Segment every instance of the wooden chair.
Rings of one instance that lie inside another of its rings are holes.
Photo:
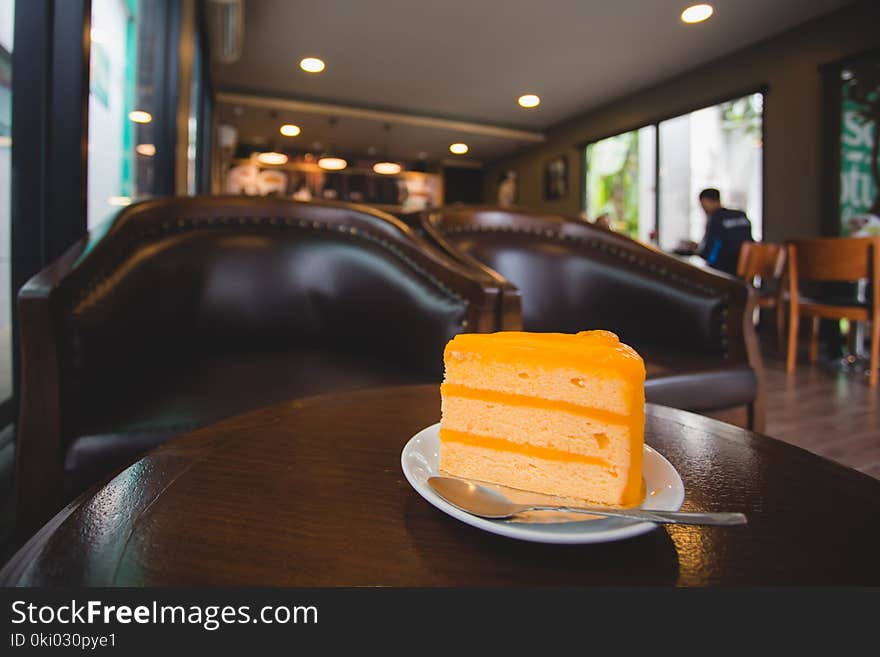
[[[759,308],[776,309],[776,318],[777,346],[780,352],[783,348],[784,338],[784,326],[783,277],[786,259],[786,249],[784,245],[773,243],[746,242],[742,245],[739,255],[736,275],[757,289],[758,295],[757,305]],[[760,278],[761,288],[755,285],[756,278]],[[767,283],[773,281],[774,285],[768,288]]]
[[[878,360],[880,356],[880,237],[865,238],[828,238],[788,241],[789,313],[790,317],[787,362],[787,370],[790,374],[795,369],[799,320],[801,315],[812,318],[809,349],[809,359],[811,363],[816,361],[818,353],[818,331],[820,318],[871,321],[870,372],[870,386],[875,387],[878,381]],[[870,280],[872,291],[870,297],[865,304],[854,303],[848,304],[811,299],[800,294],[800,281],[829,282],[857,281],[862,279]]]

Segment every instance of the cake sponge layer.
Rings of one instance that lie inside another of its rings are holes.
[[[602,459],[608,463],[630,463],[631,427],[623,424],[610,424],[581,415],[564,412],[537,412],[532,408],[506,405],[445,395],[442,404],[444,429],[481,436],[499,437],[516,444],[529,444]]]
[[[441,444],[441,463],[445,471],[458,477],[500,484],[513,488],[580,500],[592,503],[607,504],[609,499],[619,499],[621,478],[610,473],[607,468],[599,464],[550,460],[509,452],[505,452],[444,440]],[[589,487],[584,486],[585,481],[589,481]]]

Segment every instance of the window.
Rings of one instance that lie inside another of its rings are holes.
[[[762,190],[763,150],[762,135],[763,93],[756,93],[701,109],[589,144],[585,149],[586,167],[585,213],[591,221],[605,214],[614,229],[644,241],[653,241],[666,250],[674,250],[682,240],[699,241],[703,235],[706,219],[697,199],[700,190],[709,187],[719,188],[725,206],[744,210],[752,222],[753,238],[760,240],[762,232]]]
[[[194,48],[193,54],[192,71],[190,83],[189,106],[187,125],[187,194],[194,195],[199,192],[199,168],[198,149],[200,138],[203,138],[205,127],[202,121],[205,100],[204,95],[204,67],[203,54],[201,48]]]
[[[689,113],[660,123],[659,127],[660,151],[659,200],[659,246],[665,250],[672,250],[683,240],[701,241],[707,220],[697,200],[700,190],[709,187],[719,188],[724,206],[745,211],[752,223],[752,237],[760,241],[762,224],[762,118],[763,94],[757,93]]]
[[[586,149],[587,172],[586,193],[586,214],[591,221],[603,216],[607,218],[612,228],[647,242],[654,227],[656,172],[656,128],[652,125],[646,127],[607,138],[588,145]]]
[[[91,12],[91,38],[89,96],[88,163],[88,227],[92,228],[112,217],[119,209],[134,200],[154,194],[154,162],[157,154],[158,112],[155,99],[155,87],[159,57],[156,49],[163,47],[163,13],[158,0],[93,0]]]

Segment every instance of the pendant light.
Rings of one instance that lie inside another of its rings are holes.
[[[288,161],[288,156],[280,151],[273,150],[269,151],[258,153],[257,159],[261,164],[270,165],[285,165]]]
[[[375,173],[383,175],[392,175],[399,174],[403,168],[399,163],[387,160],[375,162],[372,168]],[[386,123],[383,128],[385,133],[384,153],[387,158],[389,152],[388,146],[389,136],[391,125]]]
[[[317,164],[322,169],[332,171],[337,171],[345,169],[348,164],[346,160],[334,154],[333,142],[332,138],[337,119],[332,116],[329,121],[331,127],[330,131],[331,135],[329,140],[331,144],[330,151],[322,154],[318,160]]]
[[[280,150],[276,138],[269,142],[269,150],[261,152],[257,155],[257,159],[260,164],[280,166],[288,162],[288,156]],[[271,122],[274,123],[277,118],[277,111],[271,109],[268,113]]]

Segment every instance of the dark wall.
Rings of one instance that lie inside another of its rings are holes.
[[[465,167],[443,167],[444,204],[461,203],[479,204],[483,202],[484,184],[483,170],[479,168]]]
[[[765,174],[764,239],[775,241],[794,236],[811,236],[821,234],[823,181],[821,177],[822,114],[820,65],[880,46],[880,2],[873,0],[861,2],[808,23],[779,36],[593,110],[549,129],[547,143],[518,156],[490,164],[484,178],[484,199],[489,202],[496,198],[499,174],[510,167],[518,172],[519,205],[576,215],[582,211],[583,144],[766,86],[765,109]],[[567,153],[569,162],[569,192],[566,198],[546,203],[542,196],[543,169],[548,160]]]

